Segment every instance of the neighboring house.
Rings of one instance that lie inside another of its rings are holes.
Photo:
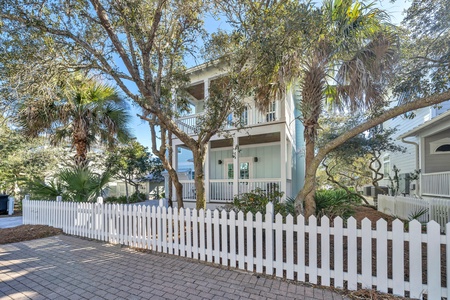
[[[386,153],[382,159],[384,166],[385,179],[382,181],[385,186],[389,185],[388,175],[395,177],[392,169],[394,165],[399,169],[400,186],[399,193],[414,195],[425,198],[429,197],[438,198],[448,198],[450,201],[450,101],[446,101],[437,107],[429,107],[420,109],[414,112],[415,117],[411,119],[400,117],[395,118],[383,124],[384,126],[397,127],[399,131],[395,134],[399,145],[406,147],[406,153]],[[409,180],[409,174],[416,170],[420,170],[419,180]]]
[[[149,200],[159,199],[164,192],[164,177],[161,175],[156,175],[150,174],[146,176],[145,180],[142,180],[139,185],[139,191],[147,196]],[[108,184],[107,196],[112,197],[126,196],[126,190],[125,183],[121,180],[116,180]],[[135,188],[128,184],[128,192],[130,196],[135,192]]]
[[[287,93],[286,97],[280,101],[273,101],[270,107],[266,113],[262,113],[255,108],[254,102],[251,98],[243,99],[247,107],[241,116],[230,115],[229,119],[239,117],[244,121],[244,129],[237,130],[228,125],[223,133],[214,136],[208,144],[208,150],[204,167],[206,200],[209,207],[219,206],[232,201],[235,195],[252,191],[258,188],[267,193],[277,190],[285,193],[284,198],[295,196],[302,186],[304,179],[304,149],[303,128],[300,121],[294,117],[299,115],[295,108],[296,97],[299,97],[299,91]],[[192,113],[181,117],[177,120],[178,126],[188,134],[195,135],[194,130],[199,116],[205,113],[204,104],[208,97],[208,87],[210,82],[224,74],[215,66],[201,65],[188,70],[191,83],[189,90],[190,96],[188,100],[192,108]],[[177,169],[180,181],[183,185],[183,199],[187,207],[195,204],[196,193],[194,184],[193,163],[193,157],[190,151],[178,138],[174,137],[173,142],[174,154],[172,163]],[[166,190],[168,190],[168,172],[163,172],[166,179]],[[174,199],[176,194],[173,189]]]

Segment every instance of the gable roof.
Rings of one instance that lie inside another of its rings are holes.
[[[399,136],[398,139],[402,139],[408,137],[417,136],[421,133],[430,128],[442,122],[450,122],[450,110],[449,110],[445,112],[436,117],[431,119],[416,127]]]

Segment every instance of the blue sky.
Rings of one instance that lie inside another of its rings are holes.
[[[129,127],[139,142],[150,149],[151,149],[151,140],[149,127],[147,123],[139,119],[136,115],[140,110],[136,107],[130,104],[130,113],[132,116],[132,121]],[[376,5],[381,9],[385,10],[389,14],[391,18],[391,22],[395,24],[399,24],[403,20],[404,16],[403,12],[410,6],[410,1],[398,0],[393,3],[389,0],[378,0],[380,1],[375,1]],[[218,29],[228,30],[229,26],[224,19],[215,19],[212,17],[207,17],[205,20],[206,30],[210,33],[214,32]],[[194,59],[188,59],[186,64],[190,67],[195,65]]]

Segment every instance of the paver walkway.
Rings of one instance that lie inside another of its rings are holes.
[[[74,237],[61,235],[49,238],[5,245],[0,245],[0,299],[203,299],[343,299],[341,296],[330,291],[297,284],[289,283],[276,279],[270,279],[243,272],[226,269],[191,260],[168,255],[145,253],[100,242],[84,240]]]

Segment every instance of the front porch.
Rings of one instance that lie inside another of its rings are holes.
[[[213,139],[209,144],[205,160],[204,171],[206,202],[213,204],[220,204],[231,203],[236,196],[257,190],[261,193],[268,195],[278,192],[284,193],[282,199],[292,194],[292,141],[286,136],[284,128],[280,129],[285,124],[280,124],[273,132],[257,134],[250,136],[244,134],[230,138]],[[179,170],[191,170],[188,172],[184,172],[180,182],[183,186],[183,200],[187,203],[196,201],[195,175],[192,162],[192,157],[186,154],[189,150],[183,145],[175,145],[177,156],[176,164]]]
[[[422,189],[421,192],[422,196],[438,197],[443,198],[450,198],[450,171],[445,172],[429,173],[421,174],[421,185]]]

